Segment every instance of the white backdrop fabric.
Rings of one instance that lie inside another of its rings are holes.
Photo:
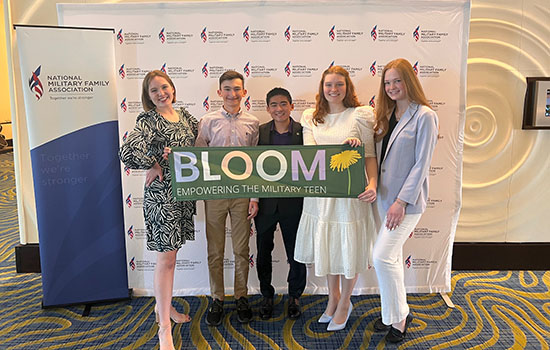
[[[400,56],[413,63],[428,98],[440,117],[440,134],[430,172],[430,196],[427,210],[405,245],[403,254],[407,292],[450,292],[452,248],[461,201],[463,134],[465,113],[466,70],[470,1],[381,1],[301,1],[149,3],[133,4],[58,4],[59,25],[115,28],[116,42],[117,90],[120,142],[133,127],[136,117],[142,109],[140,99],[142,79],[149,70],[163,69],[171,76],[177,88],[177,106],[184,106],[198,119],[207,112],[218,109],[223,102],[216,94],[219,76],[229,68],[243,73],[248,94],[242,106],[266,123],[270,118],[265,109],[265,95],[272,87],[281,86],[290,90],[295,102],[294,120],[299,120],[303,109],[313,107],[321,73],[332,64],[343,66],[350,72],[361,102],[374,106],[384,64]],[[122,169],[129,284],[136,295],[152,295],[155,255],[145,249],[145,229],[142,212],[144,172]],[[187,242],[178,254],[174,290],[174,295],[192,295],[209,294],[209,288],[203,204],[199,200],[196,221],[196,240]],[[276,246],[273,256],[273,283],[278,293],[286,293],[287,263],[280,235],[276,235]],[[378,293],[375,271],[372,267],[359,277],[354,294]],[[255,233],[250,238],[250,265],[249,294],[260,293],[255,267],[256,247]],[[233,260],[230,235],[228,230],[225,264],[226,293],[233,294]],[[327,293],[326,279],[314,276],[313,267],[309,266],[306,293]]]

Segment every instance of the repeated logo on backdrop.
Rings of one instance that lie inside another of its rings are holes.
[[[329,31],[329,37],[331,41],[344,42],[354,42],[364,35],[364,32],[350,29],[351,28],[336,28],[336,25],[333,25]],[[372,38],[372,31],[371,36]]]
[[[377,71],[376,68],[376,61],[375,61],[370,65],[369,70],[371,74],[371,76],[375,76]]]
[[[375,108],[375,95],[373,95],[371,99],[369,101],[368,105],[373,108]]]
[[[175,44],[187,44],[192,37],[195,35],[191,33],[187,33],[175,30],[170,30],[169,28],[163,27],[158,34],[158,38],[161,44],[168,44],[166,45]]]
[[[419,64],[419,60],[418,62],[417,60],[413,66],[413,69],[418,76],[422,78],[439,78],[441,73],[447,72],[447,68],[443,66],[437,66],[430,64]]]
[[[439,43],[443,40],[449,36],[449,32],[444,31],[440,31],[433,29],[427,29],[423,28],[419,25],[412,31],[412,36],[415,42],[430,43]]]
[[[292,64],[290,60],[288,62],[284,68],[285,75],[288,77],[299,78],[306,78],[310,77],[319,70],[319,68],[314,66],[309,66],[305,64]]]
[[[120,107],[123,112],[126,112],[127,110],[126,97],[124,98],[123,99],[120,104]]]
[[[347,70],[351,78],[353,78],[357,75],[361,73],[363,70],[363,66],[354,66],[347,64],[342,63],[338,63],[338,65]],[[329,67],[331,67],[336,63],[333,60]]]
[[[218,44],[224,44],[228,43],[231,38],[235,36],[235,33],[227,31],[219,30],[220,29],[214,30],[208,30],[207,27],[204,27],[200,34],[201,39],[203,43]]]
[[[375,24],[371,30],[370,34],[372,41],[387,42],[397,42],[401,38],[405,36],[405,32],[396,29]]]
[[[267,29],[253,28],[247,25],[242,34],[243,40],[248,43],[248,42],[255,43],[268,43],[272,41],[272,37],[277,36],[277,32],[269,32]]]
[[[291,26],[288,26],[284,32],[284,35],[287,42],[291,40],[291,34],[290,29],[291,31]]]
[[[122,46],[122,44],[129,45],[141,45],[145,43],[146,41],[152,37],[152,35],[148,33],[142,33],[133,31],[125,32],[124,32],[122,28],[121,28],[117,34],[117,40]]]
[[[250,268],[253,268],[255,265],[254,258],[254,254],[250,254],[252,255],[249,255],[249,264]]]
[[[305,43],[312,42],[320,33],[301,28],[294,28],[290,25],[285,29],[284,34],[287,42],[301,43]]]
[[[288,62],[284,69],[286,75],[288,78],[291,74],[291,63],[289,60]]]

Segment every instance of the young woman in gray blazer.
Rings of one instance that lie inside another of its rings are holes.
[[[438,136],[438,117],[430,107],[419,81],[410,63],[404,59],[397,59],[388,63],[383,70],[377,103],[375,129],[379,167],[377,205],[382,224],[373,250],[373,260],[380,288],[382,317],[376,321],[374,326],[377,331],[387,330],[386,340],[393,343],[402,341],[412,320],[407,303],[404,281],[404,270],[402,248],[409,235],[418,223],[425,209],[428,196],[428,177],[430,165]]]

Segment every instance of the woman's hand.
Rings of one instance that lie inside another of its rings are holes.
[[[164,160],[168,160],[168,156],[171,152],[171,148],[169,147],[165,147],[163,151],[162,157]]]
[[[391,205],[386,214],[387,221],[385,225],[389,230],[393,230],[397,228],[402,222],[405,215],[405,207],[407,203],[399,199],[395,199],[397,200]]]
[[[147,170],[146,174],[145,183],[146,187],[149,187],[152,182],[158,177],[160,182],[161,181],[163,180],[163,173],[162,169],[158,163],[159,162],[155,162],[155,164],[151,168]]]
[[[353,137],[349,137],[343,141],[343,144],[348,144],[353,147],[358,147],[362,144],[361,143],[360,139]]]
[[[359,193],[358,199],[364,202],[366,202],[371,203],[375,201],[377,196],[376,187],[373,185],[369,184],[365,189],[365,191],[360,194]]]

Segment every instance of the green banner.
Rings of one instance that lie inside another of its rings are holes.
[[[266,197],[355,197],[365,189],[364,152],[363,147],[352,148],[348,145],[292,146],[219,147],[173,148],[169,158],[173,192],[177,200],[185,200]]]

